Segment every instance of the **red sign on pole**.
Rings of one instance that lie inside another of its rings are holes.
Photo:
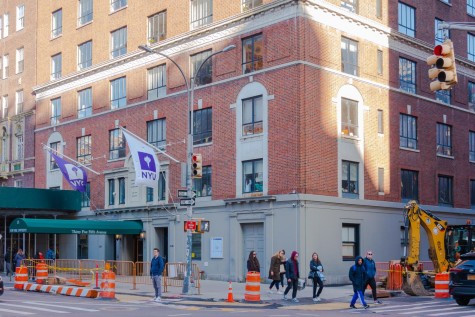
[[[185,221],[185,231],[188,230],[195,231],[196,229],[196,221]]]

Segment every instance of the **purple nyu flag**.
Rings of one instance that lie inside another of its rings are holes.
[[[86,172],[83,168],[67,162],[65,160],[54,154],[50,150],[50,155],[53,157],[62,173],[65,178],[75,191],[76,190],[82,192],[86,192],[87,176]]]

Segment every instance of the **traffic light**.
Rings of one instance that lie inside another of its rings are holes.
[[[430,83],[430,91],[446,90],[450,88],[457,83],[456,65],[454,52],[453,43],[449,38],[445,42],[439,45],[435,46],[434,51],[434,55],[429,56],[427,59],[427,64],[433,67],[431,67],[428,72],[429,79],[437,79]]]
[[[197,221],[196,232],[199,233],[209,232],[210,225],[210,221],[208,220],[199,220]]]
[[[193,154],[192,157],[192,177],[195,178],[202,178],[202,155],[200,154]]]

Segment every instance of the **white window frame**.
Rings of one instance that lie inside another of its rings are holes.
[[[166,64],[162,64],[154,67],[148,70],[147,75],[147,86],[148,90],[147,96],[148,100],[152,100],[166,96]]]
[[[115,109],[125,107],[127,104],[127,92],[126,77],[121,77],[110,81],[110,99],[111,109]],[[122,104],[122,100],[125,100],[124,104]]]
[[[167,23],[167,10],[156,13],[148,18],[148,43],[152,44],[162,40],[166,39]]]
[[[8,95],[4,95],[3,97],[2,95],[2,118],[7,118],[8,112]]]
[[[15,96],[15,111],[16,115],[17,115],[23,112],[24,104],[24,94],[23,90],[18,90],[20,91],[16,91]]]
[[[16,7],[16,31],[22,30],[24,28],[25,16],[25,7],[24,5],[20,5]]]
[[[62,9],[55,10],[57,11],[52,12],[51,32],[51,38],[55,38],[61,35],[62,35]]]
[[[79,70],[92,66],[92,40],[90,40],[78,45],[78,70]]]
[[[16,49],[16,74],[22,73],[24,70],[24,47],[23,47]]]
[[[120,28],[111,32],[111,38],[110,57],[113,58],[119,57],[126,54],[127,52],[127,26]]]
[[[80,26],[88,23],[92,21],[93,19],[93,0],[79,0],[78,11],[78,26]]]
[[[110,12],[114,12],[126,7],[127,7],[128,3],[128,1],[126,0],[111,0],[110,3]]]
[[[213,0],[191,0],[190,2],[191,10],[190,8],[191,15],[190,19],[191,29],[192,30],[211,23],[213,22]]]
[[[0,15],[0,39],[4,38],[3,37],[3,17],[4,16]]]
[[[88,117],[92,115],[92,88],[90,87],[77,92],[78,93],[78,118],[83,118]]]
[[[59,53],[52,56],[51,57],[51,78],[52,80],[60,78],[62,75],[62,53]]]
[[[24,157],[24,138],[23,134],[19,134],[14,137],[16,137],[15,142],[16,140],[15,155],[15,159],[18,160],[22,160]]]
[[[3,17],[3,38],[6,38],[9,34],[9,14],[7,13],[5,13]]]
[[[51,107],[51,125],[55,125],[59,123],[60,122],[61,112],[61,97],[53,99],[50,101]]]
[[[3,67],[2,78],[5,79],[8,77],[9,69],[9,56],[8,54],[3,56],[2,63]]]

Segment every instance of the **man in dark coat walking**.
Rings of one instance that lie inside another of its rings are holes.
[[[365,302],[363,292],[364,288],[366,284],[367,276],[365,267],[363,265],[363,259],[361,256],[357,256],[355,260],[355,264],[350,268],[349,273],[349,278],[353,284],[353,288],[354,294],[350,304],[350,308],[356,309],[355,304],[357,299],[359,298],[361,303],[366,310],[370,306]]]

